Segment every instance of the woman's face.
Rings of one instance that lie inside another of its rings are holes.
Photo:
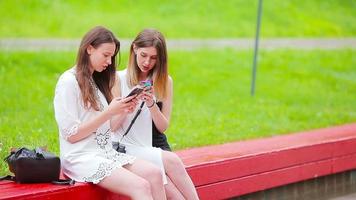
[[[104,43],[95,48],[93,46],[89,46],[87,50],[92,68],[92,72],[97,71],[97,72],[101,72],[107,68],[111,63],[112,56],[114,55],[116,47],[115,43]]]
[[[136,60],[139,68],[143,73],[147,73],[152,69],[153,69],[156,64],[157,60],[157,51],[155,47],[141,47],[143,48],[138,48],[134,49],[136,54]]]

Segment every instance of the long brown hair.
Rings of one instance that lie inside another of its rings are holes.
[[[168,58],[165,39],[163,35],[158,31],[154,29],[145,29],[140,32],[132,43],[130,49],[129,63],[127,69],[127,77],[129,86],[132,87],[139,84],[139,76],[140,70],[137,63],[136,58],[134,51],[134,44],[138,48],[148,47],[152,47],[156,48],[158,56],[157,57],[157,61],[154,67],[150,72],[149,76],[151,76],[153,80],[153,84],[154,90],[156,94],[159,99],[166,97],[167,92],[168,70],[167,61],[168,63]]]
[[[104,95],[109,104],[113,98],[111,91],[112,87],[114,86],[116,69],[116,56],[120,49],[120,42],[116,38],[112,32],[105,28],[101,26],[97,26],[90,30],[83,38],[80,44],[79,50],[77,55],[76,68],[76,78],[79,84],[83,101],[85,108],[92,108],[98,112],[99,108],[95,93],[95,90],[90,83],[91,79],[93,79],[98,88]],[[104,71],[100,72],[96,72],[95,70],[93,74],[90,73],[91,62],[90,64],[89,54],[87,53],[87,49],[90,45],[95,48],[99,47],[102,43],[115,43],[116,46],[114,54],[111,58],[111,63]]]

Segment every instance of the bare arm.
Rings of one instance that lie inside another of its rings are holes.
[[[92,119],[86,122],[81,124],[78,128],[77,133],[67,138],[68,142],[74,143],[79,141],[87,137],[92,134],[98,128],[104,123],[108,120],[109,120],[114,116],[128,115],[126,114],[133,111],[132,110],[131,108],[133,108],[137,105],[137,101],[130,101],[134,98],[133,97],[129,97],[124,99],[116,98],[113,99],[107,108],[107,109],[100,113],[99,115]]]
[[[150,110],[153,121],[159,131],[162,133],[167,129],[169,125],[172,108],[173,90],[173,81],[171,77],[169,77],[168,80],[168,87],[167,96],[163,99],[162,100],[162,111],[160,111],[159,107],[155,104],[150,108],[148,109]],[[148,99],[147,106],[152,105],[152,103]]]
[[[67,139],[70,143],[74,143],[79,141],[89,136],[99,127],[108,120],[109,120],[111,116],[108,110],[106,110],[102,112],[97,116],[89,121],[86,122],[81,124],[80,125],[78,128],[77,133],[68,137]]]

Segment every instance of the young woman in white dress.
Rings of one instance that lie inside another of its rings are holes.
[[[103,27],[95,27],[86,34],[82,40],[79,49],[75,66],[61,75],[56,86],[54,101],[55,115],[59,130],[60,150],[61,163],[64,174],[70,178],[80,182],[90,182],[113,192],[126,195],[133,199],[166,199],[165,191],[162,180],[161,172],[158,167],[146,161],[141,160],[129,155],[116,152],[112,147],[111,132],[112,124],[116,123],[121,117],[133,112],[137,106],[137,97],[122,98],[124,99],[114,98],[111,91],[115,83],[116,65],[116,56],[120,48],[120,43],[110,31]]]
[[[127,153],[151,162],[155,164],[161,168],[164,182],[168,199],[187,199],[191,200],[198,199],[198,196],[194,186],[180,158],[175,154],[168,151],[164,151],[159,148],[152,147],[152,119],[159,132],[163,133],[168,127],[172,108],[173,86],[172,78],[168,75],[167,62],[167,53],[165,40],[163,36],[159,31],[151,29],[146,29],[139,33],[131,45],[130,52],[129,63],[126,70],[118,72],[118,80],[113,89],[114,96],[124,97],[137,85],[142,81],[151,80],[154,86],[149,90],[144,92],[139,97],[144,103],[142,110],[127,135],[123,136],[126,131],[136,112],[122,114],[117,124],[112,127],[117,131],[113,138],[114,142],[119,142],[125,145]],[[156,101],[162,102],[162,110],[156,105]]]

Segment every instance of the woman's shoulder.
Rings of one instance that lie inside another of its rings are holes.
[[[117,76],[117,80],[121,83],[126,81],[127,69],[123,69],[125,70],[121,70],[116,72]]]
[[[120,78],[126,75],[127,71],[127,69],[122,69],[124,70],[120,70],[116,72],[117,76],[121,77]]]
[[[76,69],[72,68],[66,71],[59,77],[57,85],[76,85],[77,83],[76,77],[75,74],[75,70]]]

